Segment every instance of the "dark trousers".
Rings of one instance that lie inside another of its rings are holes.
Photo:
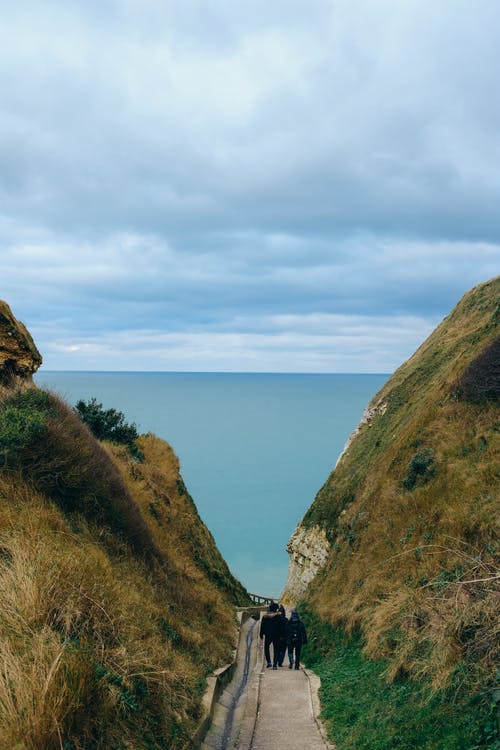
[[[269,665],[271,663],[270,650],[270,646],[273,645],[273,666],[277,666],[279,658],[279,638],[272,638],[271,636],[265,635],[264,640],[264,651],[266,663]]]
[[[299,670],[300,666],[300,657],[302,644],[295,645],[288,645],[288,655],[290,663],[295,662],[295,669]]]
[[[278,652],[278,665],[282,667],[285,656],[287,648],[286,641],[281,638],[278,647],[279,651]]]

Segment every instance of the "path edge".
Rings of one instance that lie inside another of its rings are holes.
[[[236,614],[238,625],[236,639],[236,646],[233,653],[231,662],[213,671],[206,679],[207,685],[202,700],[202,713],[197,727],[191,738],[191,746],[193,750],[198,750],[204,739],[211,725],[216,704],[224,689],[231,680],[235,672],[237,661],[238,649],[240,642],[242,627],[249,618],[259,615],[262,610],[261,606],[238,608]]]
[[[255,665],[249,678],[245,703],[244,713],[235,745],[235,750],[250,750],[253,742],[260,706],[260,696],[263,671],[263,650],[262,643],[259,637],[253,639],[252,646],[257,652],[255,655]]]
[[[321,680],[319,676],[311,670],[307,668],[302,668],[307,678],[309,686],[312,714],[315,722],[327,750],[338,750],[337,746],[329,740],[325,726],[320,718],[321,710],[321,705],[319,697],[319,692],[321,685]]]

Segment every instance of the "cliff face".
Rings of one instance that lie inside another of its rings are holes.
[[[71,408],[54,395],[31,386],[29,375],[40,361],[33,346],[3,307],[0,340],[16,340],[4,357],[9,375],[0,389],[0,670],[0,748],[56,750],[61,747],[104,749],[121,747],[142,750],[191,747],[190,738],[198,719],[206,673],[230,659],[235,633],[234,604],[248,602],[246,592],[230,573],[183,482],[177,458],[169,445],[150,434],[137,438],[138,460],[125,447],[97,441]]]
[[[498,580],[498,481],[500,370],[500,277],[471,290],[412,357],[401,366],[372,401],[334,469],[290,540],[290,576],[286,592],[289,599],[303,592],[317,615],[342,627],[361,629],[368,655],[389,659],[388,677],[404,672],[429,675],[436,685],[444,684],[460,664],[466,664],[470,674],[492,675],[497,643],[495,586]]]
[[[282,598],[286,603],[295,603],[304,597],[309,586],[313,581],[317,574],[325,565],[331,551],[331,547],[325,529],[317,524],[308,527],[300,522],[291,536],[286,548],[290,558],[287,579]],[[372,420],[376,415],[385,413],[388,405],[382,400],[378,400],[367,407],[364,411],[358,426],[348,439],[336,463],[335,469],[348,452],[350,446],[365,426],[369,426]]]
[[[290,558],[287,581],[282,598],[285,603],[293,604],[301,599],[306,592],[309,585],[327,561],[331,549],[324,529],[317,525],[308,528],[299,525],[295,530],[290,539],[286,548]]]
[[[23,324],[15,319],[8,305],[0,299],[0,383],[9,384],[17,379],[26,380],[31,380],[32,374],[38,369],[42,362],[42,358],[35,345],[31,336]]]

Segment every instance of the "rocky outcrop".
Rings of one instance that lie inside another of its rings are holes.
[[[307,588],[321,568],[326,564],[330,551],[330,546],[324,529],[317,525],[309,528],[299,524],[293,533],[286,548],[290,558],[287,581],[282,598],[289,604],[297,601],[304,596]],[[348,439],[337,460],[336,469],[343,458],[347,457],[351,445],[364,427],[370,427],[373,420],[376,416],[385,414],[388,402],[382,399],[369,404],[365,410],[358,425]]]
[[[385,414],[388,405],[386,400],[380,399],[374,403],[372,402],[367,406],[363,413],[359,424],[349,437],[345,445],[336,462],[335,469],[338,466],[342,458],[347,455],[350,447],[353,442],[357,437],[365,426],[370,427],[373,420],[376,416]]]
[[[7,304],[0,300],[0,384],[11,385],[17,380],[26,380],[31,381],[33,373],[38,369],[42,362],[42,358],[35,345],[31,336],[25,326],[13,316],[12,312]]]
[[[302,598],[308,586],[321,568],[326,564],[330,551],[330,546],[324,530],[318,525],[308,528],[299,525],[293,533],[288,543],[287,548],[290,558],[287,582],[282,598],[286,603],[293,603]]]

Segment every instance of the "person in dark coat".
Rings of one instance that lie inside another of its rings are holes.
[[[275,602],[271,602],[267,613],[263,614],[261,621],[260,632],[260,639],[264,638],[264,651],[267,669],[273,666],[274,670],[278,668],[280,633],[282,629],[282,623],[278,611],[278,606]],[[270,648],[271,644],[273,647],[273,663],[271,663]]]
[[[294,664],[297,671],[300,667],[300,657],[302,646],[307,643],[307,636],[305,627],[299,617],[299,615],[296,609],[292,609],[291,616],[287,624],[287,640],[289,663],[289,669],[293,669]]]
[[[280,624],[279,641],[278,662],[278,666],[282,668],[287,648],[287,628],[288,620],[286,616],[286,612],[284,607],[281,603],[278,609],[278,613],[277,618],[279,618]]]

